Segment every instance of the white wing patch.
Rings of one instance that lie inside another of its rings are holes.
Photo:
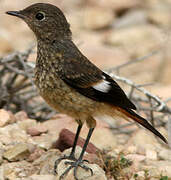
[[[101,82],[93,86],[92,87],[97,90],[105,93],[109,92],[111,88],[110,82],[106,81],[107,80],[102,80]]]

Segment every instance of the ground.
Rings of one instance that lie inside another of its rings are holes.
[[[56,5],[62,9],[71,25],[74,41],[85,55],[94,63],[102,69],[107,69],[113,67],[117,67],[122,64],[148,55],[144,60],[126,66],[118,71],[113,71],[114,73],[125,77],[138,84],[153,84],[145,87],[148,91],[153,94],[160,97],[163,101],[170,97],[171,79],[171,73],[170,69],[171,61],[170,59],[171,55],[170,50],[171,46],[170,39],[171,0],[122,0],[118,1],[112,0],[72,0],[68,1],[64,0],[35,1],[37,2],[48,2]],[[61,152],[54,145],[57,140],[62,129],[66,128],[73,132],[76,130],[76,125],[71,118],[60,114],[55,115],[47,121],[41,123],[27,116],[26,112],[21,111],[13,113],[2,109],[0,111],[0,179],[25,179],[31,180],[44,179],[49,180],[58,178],[53,175],[53,165],[55,160],[61,156]],[[97,120],[98,123],[91,140],[92,144],[101,152],[86,155],[86,158],[94,165],[90,165],[96,173],[87,179],[123,179],[158,179],[165,180],[171,177],[171,153],[168,146],[163,144],[150,133],[143,129],[135,126],[125,127],[125,133],[120,133],[109,130],[109,125],[105,122]],[[14,17],[10,17],[4,13],[9,10],[20,10],[35,2],[31,0],[25,0],[21,1],[17,0],[0,0],[0,10],[1,14],[0,19],[0,56],[3,57],[15,51],[24,51],[35,43],[35,38],[30,30],[25,23]],[[110,124],[119,126],[124,124],[125,120],[111,120]],[[165,127],[159,127],[158,130],[167,138],[167,132]],[[35,61],[36,55],[36,47],[35,52],[29,56],[29,61]],[[87,130],[85,126],[81,135],[86,138]],[[63,167],[63,163],[59,167],[59,175]],[[128,88],[121,84],[126,92]],[[62,153],[67,154],[69,150],[66,150]],[[87,175],[87,173],[82,172],[81,175]],[[72,173],[67,177],[71,179]],[[151,52],[154,55],[148,56]],[[78,154],[81,149],[78,148]]]

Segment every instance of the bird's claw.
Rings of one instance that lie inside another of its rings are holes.
[[[73,167],[74,169],[74,176],[75,180],[79,180],[77,176],[77,171],[78,167],[80,167],[86,170],[86,171],[90,171],[91,173],[91,177],[93,174],[93,173],[92,169],[82,163],[85,162],[81,160],[77,160],[75,161],[66,161],[65,163],[66,165],[70,165],[63,173],[60,177],[59,179],[62,180]]]
[[[71,156],[67,156],[65,155],[61,157],[55,161],[54,168],[54,173],[56,176],[57,172],[57,168],[60,162],[63,160],[68,159],[66,160],[71,160],[76,161],[76,160],[75,156],[69,155]]]

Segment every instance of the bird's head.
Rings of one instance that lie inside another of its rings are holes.
[[[10,11],[6,12],[7,14],[15,16],[20,18],[24,20],[36,35],[37,39],[47,39],[52,40],[58,38],[71,38],[71,34],[70,27],[64,15],[60,9],[53,5],[44,3],[36,3],[22,10],[18,11]]]

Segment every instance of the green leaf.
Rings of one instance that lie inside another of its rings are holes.
[[[168,180],[168,176],[163,176],[159,179],[162,180]]]

